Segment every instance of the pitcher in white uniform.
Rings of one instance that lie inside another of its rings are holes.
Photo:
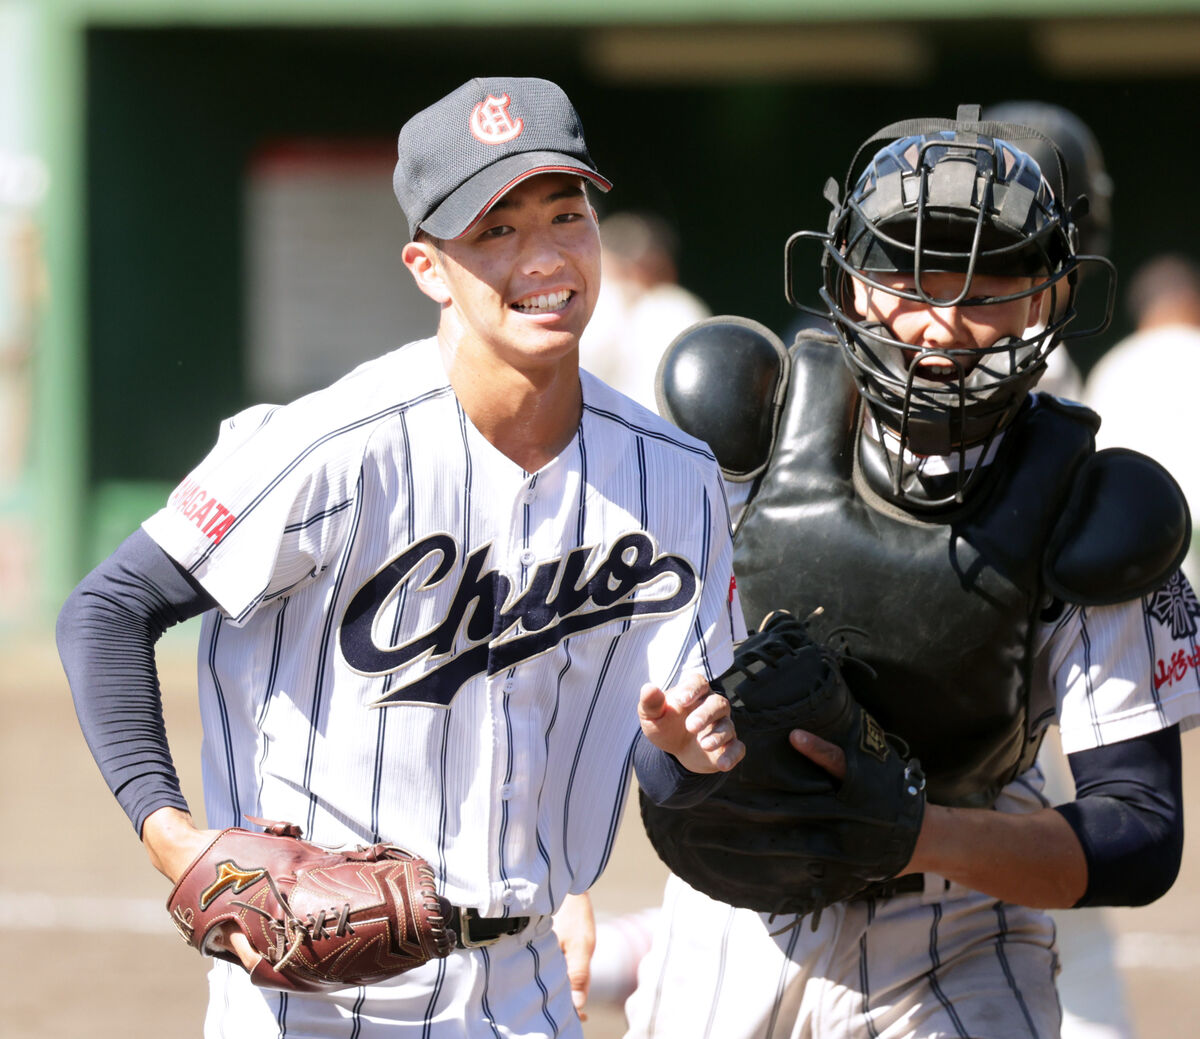
[[[578,369],[578,343],[599,290],[599,237],[586,188],[609,189],[587,152],[576,112],[558,86],[539,79],[473,79],[412,118],[400,133],[394,187],[413,234],[402,255],[419,288],[441,308],[437,337],[405,345],[291,405],[254,407],[223,423],[217,445],[138,532],[78,587],[60,614],[59,641],[85,736],[156,866],[173,881],[213,834],[194,825],[171,766],[153,671],[153,640],[167,624],[203,612],[199,665],[207,826],[247,826],[247,816],[293,821],[321,845],[394,842],[429,860],[442,893],[471,918],[471,946],[384,983],[311,996],[256,989],[239,965],[215,960],[205,1036],[581,1036],[581,1031],[551,913],[598,878],[611,852],[635,763],[682,785],[733,766],[741,755],[724,700],[706,682],[727,667],[742,624],[733,588],[730,525],[720,473],[709,448]],[[235,936],[228,943],[248,966],[253,955]]]

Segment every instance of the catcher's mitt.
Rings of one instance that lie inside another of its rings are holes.
[[[911,859],[924,810],[924,778],[917,761],[905,761],[875,720],[853,698],[840,673],[841,654],[813,642],[805,625],[781,610],[766,618],[760,630],[736,647],[733,666],[713,685],[729,698],[736,732],[747,748],[745,757],[712,796],[690,809],[662,808],[641,797],[642,815],[651,843],[665,863],[687,883],[712,897],[732,905],[775,914],[814,914],[814,929],[822,907],[853,896],[869,884],[895,876]],[[842,747],[848,771],[840,782],[794,749],[787,740],[790,731],[799,727]]]
[[[186,870],[167,901],[172,920],[186,942],[201,951],[240,963],[233,954],[211,947],[215,926],[232,921],[262,958],[250,974],[255,985],[297,991],[317,991],[375,982],[448,955],[455,946],[455,933],[447,927],[451,907],[436,893],[433,872],[424,860],[387,843],[342,852],[300,840],[300,828],[291,823],[266,823],[267,833],[235,828],[225,829]]]

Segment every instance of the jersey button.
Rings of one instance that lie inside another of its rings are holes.
[[[532,565],[536,559],[535,553],[531,549],[527,549],[522,551],[519,557],[521,564],[527,567]]]
[[[499,787],[499,795],[502,800],[508,800],[512,798],[513,794],[513,784],[505,783]]]
[[[505,906],[511,906],[515,900],[515,892],[511,889],[506,889],[503,894],[502,901]]]

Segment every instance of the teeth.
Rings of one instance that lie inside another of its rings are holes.
[[[571,290],[560,290],[556,293],[546,294],[539,294],[519,301],[513,304],[514,308],[527,313],[550,311],[556,311],[562,308],[572,295]]]

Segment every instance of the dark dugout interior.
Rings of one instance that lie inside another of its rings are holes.
[[[1112,256],[1123,274],[1157,251],[1191,248],[1200,219],[1200,193],[1174,188],[1166,172],[1191,172],[1194,144],[1179,129],[1193,123],[1196,79],[1058,80],[1032,58],[1029,23],[965,23],[919,27],[930,57],[922,74],[888,82],[789,80],[696,76],[683,83],[603,76],[589,65],[585,28],[300,30],[96,28],[87,35],[88,317],[91,481],[176,481],[202,456],[214,439],[217,421],[252,402],[243,374],[244,320],[242,201],[247,162],[264,141],[298,136],[392,143],[404,118],[474,75],[538,75],[563,85],[582,116],[593,156],[617,187],[610,196],[596,199],[599,210],[650,209],[674,222],[682,240],[681,279],[716,312],[751,316],[785,334],[797,316],[783,298],[783,246],[794,229],[824,229],[829,210],[821,195],[827,177],[844,178],[857,144],[887,122],[915,115],[953,116],[958,103],[1041,97],[1072,109],[1096,130],[1115,186]],[[1119,300],[1113,328],[1095,342],[1072,345],[1071,354],[1084,370],[1128,328]],[[801,255],[801,287],[816,284],[816,251]],[[408,235],[398,206],[394,212],[397,255]]]

